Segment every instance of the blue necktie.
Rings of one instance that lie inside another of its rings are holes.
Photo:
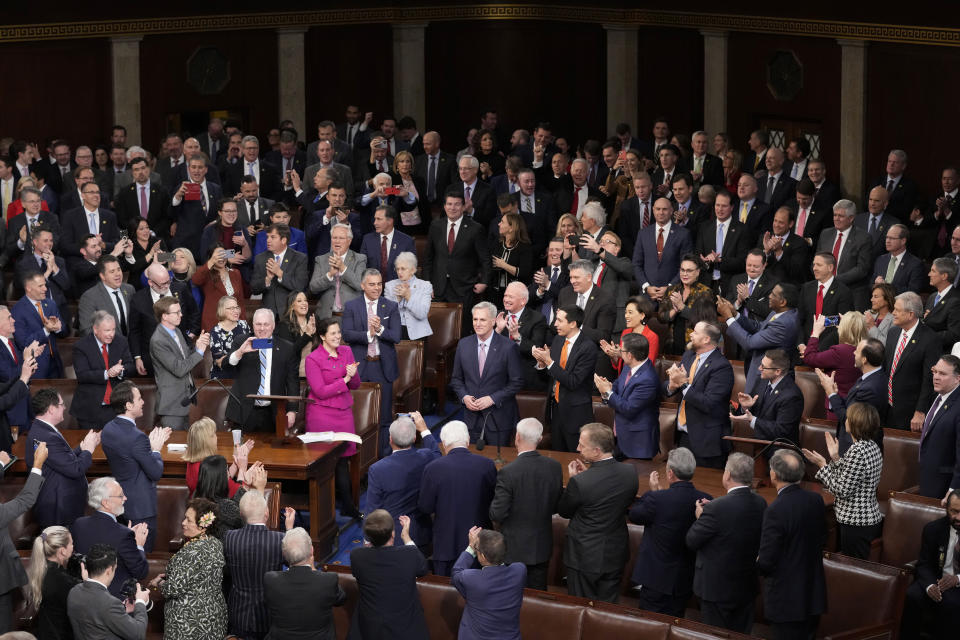
[[[257,393],[259,395],[265,395],[267,383],[266,375],[267,369],[267,358],[266,353],[262,348],[259,352],[260,374],[260,382]]]

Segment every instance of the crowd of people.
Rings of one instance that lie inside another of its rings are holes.
[[[823,506],[796,485],[808,463],[835,500],[841,553],[863,558],[883,525],[875,494],[883,463],[883,427],[919,432],[919,493],[944,501],[956,532],[960,475],[960,405],[951,398],[960,383],[960,223],[957,168],[944,167],[937,191],[925,194],[907,171],[907,153],[895,148],[865,195],[866,212],[843,196],[804,136],[775,148],[765,130],[752,131],[743,154],[724,133],[676,133],[659,117],[645,140],[620,123],[610,137],[570,142],[545,122],[506,134],[495,110],[486,110],[458,153],[443,150],[439,132],[420,132],[413,118],[379,117],[350,105],[343,122],[321,121],[309,146],[289,121],[272,130],[267,143],[216,117],[197,135],[166,134],[155,152],[127,143],[125,127],[115,126],[103,150],[64,141],[0,140],[0,206],[5,214],[0,256],[9,306],[0,306],[0,457],[29,432],[26,462],[44,475],[32,511],[45,532],[35,543],[30,585],[48,627],[88,635],[104,610],[123,616],[124,629],[145,623],[143,589],[125,587],[127,577],[141,580],[156,531],[156,496],[150,485],[163,473],[159,451],[173,430],[189,430],[187,482],[194,494],[183,520],[185,544],[153,587],[163,591],[169,638],[263,637],[300,585],[314,584],[332,605],[343,598],[328,580],[278,567],[314,567],[301,530],[260,538],[265,470],[248,462],[249,444],[238,447],[231,462],[216,454],[216,423],[187,423],[198,390],[191,371],[207,359],[211,378],[233,378],[227,425],[249,431],[274,431],[275,406],[259,396],[297,396],[306,380],[305,430],[354,431],[351,393],[363,380],[381,385],[380,457],[369,472],[365,533],[372,546],[354,553],[359,587],[377,592],[383,562],[374,552],[397,538],[415,548],[392,559],[408,574],[451,575],[461,593],[476,593],[487,577],[545,589],[551,514],[571,518],[564,558],[570,593],[616,601],[627,552],[626,516],[649,527],[634,578],[643,608],[680,615],[692,591],[704,602],[704,619],[749,632],[755,575],[768,575],[767,586],[801,569],[810,581],[801,599],[769,588],[766,615],[786,638],[808,636],[825,604],[819,555]],[[445,457],[419,417],[394,419],[392,386],[399,376],[396,343],[430,337],[430,302],[459,303],[463,321],[449,386],[463,414],[440,433]],[[724,439],[735,427],[776,445],[766,452],[780,495],[764,514],[756,501],[732,499],[747,482],[744,462]],[[793,375],[800,363],[815,368],[837,431],[824,442],[829,458],[798,446],[804,396]],[[693,554],[704,554],[741,515],[756,526],[734,563],[743,569],[730,589],[692,567]],[[532,462],[544,426],[521,419],[515,396],[523,390],[547,395],[550,448],[581,454],[566,489],[546,457]],[[957,611],[955,581],[936,575],[910,609],[946,619]],[[651,492],[635,503],[637,473],[617,461],[668,455],[669,489],[650,477]],[[58,341],[70,336],[77,389],[70,407],[49,387],[30,394],[31,380],[67,377]],[[689,484],[696,466],[722,469],[729,496],[709,502]],[[336,493],[343,515],[364,518],[353,500],[348,461],[357,448],[350,444],[336,465]],[[515,445],[524,455],[500,472],[466,448],[472,442]],[[144,401],[134,382],[143,376],[156,380],[156,427],[148,436],[136,429]],[[127,612],[79,579],[68,560],[82,541],[90,579],[127,598]],[[387,617],[372,594],[357,625],[415,624],[413,608]],[[678,403],[675,449],[662,451],[658,413],[663,399]],[[470,635],[511,635],[483,613],[473,612],[462,620]],[[262,565],[224,574],[237,554],[268,546],[274,551]],[[67,410],[89,434],[70,450],[57,429]],[[86,482],[96,446],[103,448],[115,477]],[[523,500],[501,493],[524,473],[537,478],[537,492]],[[592,400],[597,394],[614,410],[616,430],[594,423]],[[527,570],[471,573],[474,559],[483,567],[523,564]],[[655,569],[669,547],[683,570]],[[731,398],[739,359],[744,362],[745,389]],[[648,549],[669,512],[664,549]],[[660,378],[656,366],[660,355],[679,356]],[[475,496],[449,492],[475,476]],[[290,404],[285,418],[292,429],[301,407]],[[250,607],[266,584],[277,590]],[[933,573],[957,574],[949,560]]]

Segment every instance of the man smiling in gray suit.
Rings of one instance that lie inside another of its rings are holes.
[[[316,310],[318,320],[329,317],[334,312],[341,312],[346,303],[360,295],[362,274],[366,267],[367,259],[365,255],[356,253],[349,248],[354,234],[350,225],[338,223],[331,228],[331,250],[327,253],[317,257],[309,287],[311,292],[321,296]]]
[[[196,365],[203,360],[203,355],[209,345],[210,335],[203,331],[195,342],[195,349],[191,349],[178,328],[182,317],[181,307],[178,299],[172,296],[166,296],[154,303],[154,311],[158,324],[150,341],[150,350],[154,368],[157,388],[156,413],[159,423],[163,426],[182,430],[186,429],[190,403],[183,403],[195,390],[191,372]]]

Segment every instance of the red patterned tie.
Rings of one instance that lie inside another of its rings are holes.
[[[103,399],[103,404],[109,404],[112,391],[112,387],[108,375],[105,393]],[[110,367],[109,362],[109,357],[106,343],[104,344],[102,346],[102,352],[104,361],[105,369],[109,370]]]
[[[454,248],[455,240],[455,223],[451,223],[450,226],[447,239],[448,253],[452,254]]]
[[[834,247],[832,252],[835,259],[835,261],[833,273],[836,274],[839,261],[839,258],[842,241],[843,232],[838,232]]]
[[[382,238],[380,250],[380,267],[381,271],[385,273],[387,268],[388,257],[387,242],[387,236],[383,234]]]
[[[822,315],[823,305],[823,297],[824,285],[821,283],[819,286],[816,298],[815,313],[816,317]]]
[[[888,404],[893,407],[893,378],[898,366],[899,360],[907,342],[907,332],[902,330],[902,334],[895,356],[892,362],[890,374],[888,381]]]

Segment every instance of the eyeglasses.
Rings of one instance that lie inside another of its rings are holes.
[[[679,273],[691,274],[696,272],[700,270],[697,268],[689,269],[679,268]]]
[[[181,315],[183,314],[182,310],[179,310],[175,311],[168,311],[165,313],[170,314],[177,315]]]
[[[224,311],[228,311],[239,310],[239,306],[230,306],[224,308]]]
[[[120,499],[125,500],[126,496],[122,493],[118,495],[109,495],[108,498]]]

